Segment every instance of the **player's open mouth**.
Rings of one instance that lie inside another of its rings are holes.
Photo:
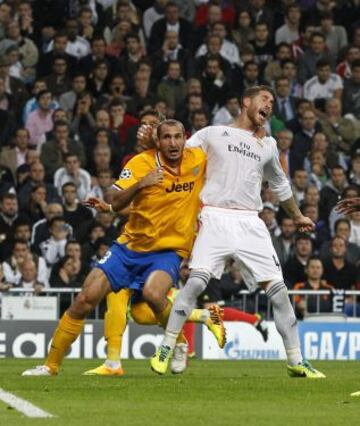
[[[264,119],[267,119],[269,114],[269,111],[264,109],[260,109],[259,111],[259,115]]]
[[[178,149],[170,149],[169,151],[169,155],[172,156],[178,155],[179,151]]]

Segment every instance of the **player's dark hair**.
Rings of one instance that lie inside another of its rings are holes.
[[[275,100],[275,93],[273,89],[269,86],[265,85],[258,85],[260,86],[255,86],[245,89],[244,93],[243,93],[241,101],[241,105],[243,105],[243,102],[244,98],[252,98],[258,95],[261,91],[265,91],[271,94]]]

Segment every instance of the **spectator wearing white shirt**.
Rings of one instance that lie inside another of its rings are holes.
[[[299,30],[300,26],[301,14],[301,10],[299,5],[295,3],[296,4],[292,4],[287,8],[285,16],[285,24],[276,30],[275,35],[275,44],[277,45],[283,42],[292,43],[300,38],[300,34]]]
[[[37,256],[30,251],[29,244],[24,240],[19,239],[15,239],[13,246],[12,252],[9,258],[4,261],[2,265],[4,277],[6,282],[12,284],[16,286],[20,285],[21,277],[22,279],[21,269],[23,264],[27,261],[34,261],[36,265],[37,273],[37,280],[45,286],[48,286],[48,272],[47,268],[46,263],[43,257]]]
[[[316,65],[316,75],[308,80],[306,82],[304,86],[304,98],[316,103],[315,101],[327,99],[335,97],[336,98],[341,99],[343,87],[342,79],[336,74],[331,72],[331,64],[325,59],[320,59]]]
[[[26,289],[33,289],[36,295],[40,294],[43,290],[45,288],[45,284],[38,279],[38,270],[36,262],[32,259],[28,259],[23,262],[20,269],[21,273],[21,277],[19,282],[18,287]]]
[[[211,30],[211,35],[218,36],[221,40],[221,48],[219,54],[225,59],[233,65],[241,65],[240,57],[238,48],[236,44],[226,39],[227,34],[225,25],[221,22],[217,22],[212,25]],[[208,52],[207,45],[203,43],[199,48],[196,53],[196,57],[203,56]]]
[[[143,25],[146,38],[149,38],[153,24],[160,19],[164,17],[165,9],[166,4],[168,0],[155,0],[154,5],[146,10],[144,13],[143,18]]]
[[[350,235],[349,242],[353,243],[360,247],[360,211],[351,214],[350,225],[351,223],[351,231]]]
[[[61,197],[61,193],[62,187],[65,183],[69,182],[73,182],[77,189],[77,195],[80,200],[84,200],[90,192],[91,186],[91,177],[89,173],[85,170],[80,167],[80,161],[77,155],[69,153],[65,154],[64,167],[59,168],[55,173],[54,178],[54,185],[58,192]]]
[[[66,20],[66,30],[68,39],[65,51],[68,54],[78,59],[80,59],[88,55],[91,51],[90,44],[85,38],[78,35],[79,30],[79,26],[77,20],[71,18]],[[48,52],[53,51],[53,42],[51,42],[48,48]]]
[[[234,94],[229,94],[226,100],[225,105],[218,110],[215,115],[212,121],[212,125],[228,125],[236,119],[240,113],[240,105],[238,96]]]
[[[70,225],[68,225],[63,217],[55,217],[50,220],[49,230],[50,234],[50,238],[40,243],[39,247],[42,255],[44,257],[50,272],[53,265],[59,261],[65,254],[65,247],[68,239],[71,235],[71,229]]]

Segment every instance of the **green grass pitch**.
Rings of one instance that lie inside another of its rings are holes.
[[[192,360],[186,373],[180,376],[158,376],[150,371],[148,361],[123,361],[127,374],[123,377],[88,377],[80,375],[84,370],[96,366],[99,362],[80,360],[66,360],[61,373],[58,377],[20,377],[23,370],[37,364],[35,360],[0,359],[0,384],[1,388],[29,401],[57,417],[50,419],[29,419],[0,401],[0,426],[39,425],[63,426],[166,425],[172,426],[183,425],[199,426],[264,425],[306,425],[343,425],[350,426],[359,424],[360,408],[360,398],[349,397],[351,393],[360,389],[360,364],[356,362],[315,362],[316,366],[329,376],[324,380],[291,379],[287,377],[284,362],[238,361],[208,361]]]

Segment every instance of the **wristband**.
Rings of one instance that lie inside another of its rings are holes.
[[[115,213],[113,209],[112,204],[108,204],[109,210],[110,213],[114,214]]]

